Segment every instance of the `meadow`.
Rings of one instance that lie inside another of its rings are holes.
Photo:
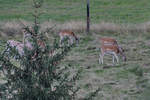
[[[150,9],[150,5],[148,0],[144,0],[140,1],[132,0],[125,1],[117,0],[91,0],[90,3],[91,20],[93,24],[93,22],[108,21],[110,22],[111,21],[115,22],[118,21],[122,23],[126,22],[133,23],[142,23],[148,21],[150,16],[149,9]],[[49,20],[61,22],[73,20],[81,20],[85,21],[86,19],[86,0],[45,0],[45,2],[42,8],[41,9],[43,13],[43,14],[40,18],[41,21],[45,21]],[[0,13],[1,13],[0,17],[0,21],[6,21],[16,19],[21,19],[30,20],[30,22],[33,18],[31,14],[32,12],[32,0],[15,0],[11,1],[7,0],[0,0]]]
[[[77,95],[80,98],[84,97],[88,92],[92,91],[98,87],[101,87],[101,89],[97,96],[93,100],[149,100],[150,88],[150,34],[149,36],[150,30],[149,25],[150,14],[149,10],[150,5],[149,0],[139,0],[141,1],[133,0],[91,0],[91,31],[89,35],[84,34],[86,27],[86,0],[45,0],[43,7],[39,10],[43,12],[40,18],[41,26],[41,30],[44,30],[48,27],[52,27],[55,23],[56,27],[51,31],[56,34],[57,34],[59,30],[64,29],[72,29],[76,33],[80,40],[80,44],[72,49],[72,50],[65,58],[61,63],[60,66],[69,65],[72,67],[69,69],[81,69],[83,72],[80,79],[77,83],[81,86],[81,88]],[[0,30],[1,28],[0,37],[0,51],[2,51],[7,40],[12,39],[22,41],[21,28],[22,27],[18,20],[23,20],[27,25],[31,25],[33,19],[32,15],[32,11],[31,0],[0,0]],[[98,61],[100,51],[99,49],[100,45],[99,38],[101,37],[112,37],[116,39],[121,46],[125,49],[125,53],[127,57],[127,61],[123,62],[120,58],[120,63],[113,65],[111,60],[111,56],[105,56],[104,65],[99,64]],[[51,36],[51,33],[48,34]]]

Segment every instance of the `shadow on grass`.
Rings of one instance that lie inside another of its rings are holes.
[[[127,63],[121,63],[117,64],[108,64],[102,65],[103,70],[104,69],[115,68],[125,67],[123,66],[127,65]]]

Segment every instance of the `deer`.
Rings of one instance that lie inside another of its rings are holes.
[[[12,50],[13,49],[15,49],[18,53],[18,55],[14,55],[15,60],[16,59],[23,56],[24,54],[24,52],[23,47],[24,47],[23,43],[13,40],[8,40],[6,44],[6,46],[3,52],[4,55],[5,53],[8,54],[9,57]]]
[[[10,54],[14,48],[18,53],[18,55],[14,55],[14,58],[17,59],[20,57],[23,57],[25,52],[24,51],[24,47],[27,47],[28,50],[32,50],[33,48],[32,44],[25,38],[31,37],[31,35],[26,33],[28,32],[24,29],[20,30],[22,31],[24,35],[23,38],[23,42],[21,42],[13,40],[8,40],[6,44],[6,46],[3,52],[3,54],[7,53],[7,54],[11,55]]]
[[[21,42],[13,40],[8,40],[6,44],[6,46],[3,52],[4,55],[5,53],[9,54],[9,56],[13,48],[14,49],[18,52],[18,55],[14,55],[15,60],[16,59],[20,57],[23,57],[25,54],[24,47],[26,47],[26,49],[30,51],[34,49],[33,43],[32,41],[32,37],[31,33],[30,32],[32,32],[32,33],[34,32],[32,28],[33,27],[29,27],[29,31],[30,31],[29,33],[27,30],[23,28],[21,31],[22,31],[23,35],[23,41]],[[37,40],[37,44],[42,51],[44,52],[46,48],[46,46],[45,42],[38,38]],[[53,50],[49,51],[49,56],[54,56],[55,54]],[[32,57],[34,59],[37,55],[36,51]]]
[[[25,29],[22,30],[23,34],[23,44],[25,44],[28,48],[33,49],[33,48],[32,44],[30,40],[32,37],[32,35],[30,34],[34,33],[34,29],[33,31],[32,27],[29,27],[29,32]],[[39,38],[37,38],[37,46],[38,44],[39,48],[44,49],[46,48],[46,45],[44,41],[43,41]]]
[[[33,35],[31,35],[35,32],[34,31],[32,27],[27,28],[29,29],[24,28],[23,30],[22,28],[23,38],[23,44],[28,48],[30,48],[27,50],[33,50],[34,49],[33,42],[32,43],[33,37],[32,39]],[[45,51],[46,45],[44,41],[43,41],[39,38],[37,38],[37,44],[39,48],[43,51]],[[34,55],[32,58],[35,58],[37,55],[36,51]]]
[[[68,46],[72,45],[74,43],[78,44],[79,42],[79,40],[75,34],[75,33],[69,30],[63,30],[59,32],[60,41],[60,45],[61,47],[65,38],[69,38],[68,41]]]
[[[102,37],[104,38],[100,38],[101,45],[102,44],[110,45],[108,44],[113,45],[118,45],[117,42],[118,41],[114,39],[109,37],[110,38],[106,37]]]
[[[100,38],[101,44],[101,48],[100,46],[101,52],[99,55],[99,63],[103,64],[103,61],[104,55],[108,54],[106,55],[112,55],[113,57],[113,61],[112,59],[113,63],[115,63],[115,58],[118,64],[119,60],[118,54],[119,55],[121,55],[124,62],[125,60],[126,62],[126,56],[125,56],[123,48],[119,45],[118,46],[117,40],[116,40],[112,38],[111,38],[103,37],[105,38]]]
[[[34,33],[34,31],[32,27],[29,27],[28,31],[26,29],[24,29],[22,31],[24,36],[23,36],[23,43],[25,44],[26,47],[30,48],[31,51],[33,49],[33,45],[31,41],[29,41],[32,36],[31,33]],[[44,52],[46,48],[46,43],[39,38],[37,38],[37,44],[38,46]],[[56,54],[54,50],[50,50],[48,54],[49,56],[53,57]],[[37,56],[37,53],[34,54],[34,56],[32,58],[35,58]],[[30,33],[30,32],[32,32]],[[29,32],[28,31],[29,31]]]

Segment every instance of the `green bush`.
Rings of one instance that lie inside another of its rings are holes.
[[[29,27],[25,27],[26,31],[32,36],[31,39],[33,45],[33,49],[32,50],[28,50],[26,46],[24,46],[24,55],[14,62],[18,63],[18,66],[13,64],[11,60],[12,58],[13,57],[9,57],[3,53],[0,54],[0,72],[4,75],[5,81],[3,84],[0,84],[0,98],[3,100],[70,100],[74,98],[75,94],[78,90],[79,89],[74,87],[75,83],[75,82],[79,77],[79,72],[75,75],[70,78],[70,73],[66,71],[69,69],[67,67],[63,68],[61,68],[57,66],[59,63],[66,55],[71,49],[71,47],[65,46],[60,48],[56,39],[52,46],[48,43],[46,38],[44,37],[44,33],[39,33],[38,14],[33,15],[35,19],[33,27],[34,32],[29,31]],[[39,8],[41,6],[42,0],[38,1],[33,0],[34,2],[34,6],[35,8]],[[38,41],[40,38],[45,44],[44,50],[39,46]],[[16,50],[11,50],[11,55],[15,55],[19,56],[19,55]]]

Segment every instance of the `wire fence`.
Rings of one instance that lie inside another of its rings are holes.
[[[112,1],[109,5],[104,5],[100,2],[97,1],[105,1],[103,0],[90,0],[90,17],[91,23],[95,23],[104,21],[105,22],[122,23],[142,23],[146,22],[150,20],[150,4],[148,5],[143,6],[141,5],[135,5],[136,3],[128,5],[124,5],[122,4],[123,0],[120,5],[115,6],[116,1]],[[87,21],[86,20],[86,0],[62,0],[62,5],[54,4],[52,8],[50,9],[54,11],[53,14],[56,16],[51,16],[48,18],[60,21],[77,20]],[[49,14],[51,14],[51,10],[50,12]],[[137,2],[139,2],[138,0]],[[65,1],[67,2],[64,2]]]
[[[117,23],[141,23],[146,22],[150,20],[150,8],[148,7],[141,8],[139,7],[104,7],[106,8],[102,7],[99,7],[99,9],[102,9],[98,12],[91,12],[91,20],[94,22],[98,21],[96,20],[103,21]]]
[[[137,0],[139,1],[133,0],[90,0],[90,27],[92,31],[98,30],[97,31],[97,32],[107,30],[113,31],[120,30],[120,27],[122,24],[123,28],[127,28],[131,30],[131,25],[133,24],[132,28],[135,28],[141,30],[141,29],[145,31],[145,29],[150,30],[149,25],[150,27],[150,3],[147,2],[150,0]],[[52,26],[54,26],[55,23],[56,25],[56,30],[66,29],[70,29],[72,30],[85,32],[87,25],[86,26],[87,14],[87,0],[45,0],[45,2],[42,7],[41,10],[47,11],[39,17],[42,24],[41,26],[43,30]],[[30,24],[31,20],[27,20],[32,18],[31,14],[33,10],[29,5],[26,0],[26,3],[25,3],[18,5],[13,5],[12,9],[11,10],[5,9],[0,11],[4,15],[7,20],[12,18],[13,20],[14,16],[19,15],[17,18],[27,21],[27,26],[29,22],[29,26]],[[20,30],[22,28],[19,22],[11,22],[13,21],[5,23],[0,23],[0,27],[4,30],[3,33],[12,33],[12,29],[14,34],[18,33],[19,35],[20,31],[16,31],[16,30]],[[136,1],[131,3],[130,4],[131,1]],[[10,3],[8,7],[12,5]]]

